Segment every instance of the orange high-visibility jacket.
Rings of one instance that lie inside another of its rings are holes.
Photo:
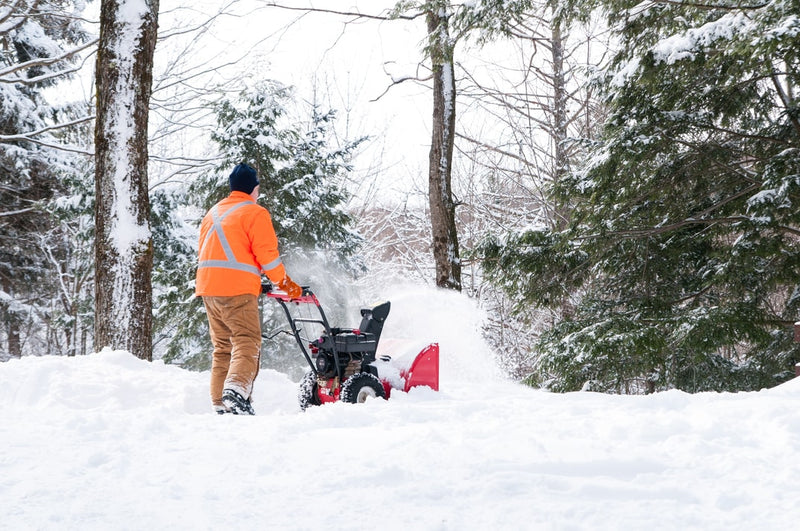
[[[265,274],[274,283],[280,282],[286,275],[278,249],[278,243],[269,212],[252,201],[251,195],[234,190],[229,196],[218,203],[207,213],[201,223],[199,242],[199,256],[195,295],[200,296],[232,296],[244,294],[260,295],[261,291],[261,273]]]

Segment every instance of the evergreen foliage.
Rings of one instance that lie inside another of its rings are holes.
[[[167,361],[179,360],[189,369],[208,369],[210,365],[207,360],[194,356],[205,351],[208,343],[208,331],[201,299],[194,298],[194,279],[197,263],[197,229],[187,224],[183,218],[182,203],[185,199],[173,191],[160,189],[151,194],[151,221],[154,255],[153,279],[154,293],[154,350]]]
[[[94,221],[93,217],[94,205],[93,168],[88,159],[76,162],[74,169],[60,173],[61,193],[46,203],[46,209],[51,219],[52,226],[42,237],[40,247],[46,258],[49,270],[46,278],[38,285],[40,300],[48,305],[45,320],[49,330],[46,351],[56,354],[76,355],[90,353],[94,316]],[[84,139],[91,137],[87,127],[82,133]]]
[[[352,221],[343,207],[348,197],[343,185],[343,177],[350,171],[349,158],[363,139],[335,148],[330,139],[335,112],[322,113],[313,107],[307,131],[300,125],[284,125],[288,120],[286,107],[291,97],[291,90],[276,83],[264,83],[242,93],[237,101],[225,100],[217,105],[218,129],[211,135],[222,151],[222,161],[214,172],[203,177],[191,191],[197,205],[206,210],[229,193],[227,175],[238,162],[247,162],[258,170],[260,182],[260,203],[270,211],[283,253],[296,256],[313,250],[334,252],[344,265],[354,253],[361,240],[348,229]]]
[[[759,389],[791,378],[800,350],[792,341],[791,324],[800,317],[798,273],[800,269],[800,116],[795,91],[799,81],[800,2],[777,1],[748,8],[728,1],[700,6],[675,3],[604,2],[611,26],[619,30],[620,48],[612,68],[597,83],[605,91],[612,113],[603,138],[583,171],[564,180],[554,191],[572,214],[571,226],[562,232],[534,231],[484,244],[487,273],[511,293],[523,295],[527,304],[552,305],[556,296],[575,299],[575,310],[541,338],[537,379],[556,391],[587,389],[615,392],[644,392],[674,388],[690,391]]]
[[[89,39],[78,17],[84,4],[49,0],[35,1],[23,0],[0,6],[0,142],[0,320],[3,324],[0,336],[6,336],[0,352],[0,359],[6,356],[21,356],[24,345],[49,353],[41,319],[50,320],[60,293],[53,258],[59,251],[50,248],[57,242],[64,243],[59,225],[47,207],[49,202],[64,193],[68,185],[61,181],[74,175],[75,157],[53,148],[60,143],[56,133],[49,131],[61,122],[75,117],[71,105],[51,105],[44,95],[44,90],[67,77],[75,57],[72,52]]]

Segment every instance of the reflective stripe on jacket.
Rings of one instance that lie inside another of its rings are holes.
[[[200,296],[231,296],[245,294],[261,294],[261,274],[265,273],[274,284],[287,276],[279,254],[277,239],[268,210],[253,202],[250,196],[243,192],[234,191],[210,210],[203,219],[200,228],[198,265],[195,295]]]

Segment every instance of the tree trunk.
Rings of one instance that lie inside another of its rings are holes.
[[[11,307],[12,303],[9,301],[9,307],[6,313],[7,320],[6,324],[7,342],[7,347],[8,355],[13,358],[21,358],[22,350],[22,344],[20,332],[20,321],[18,317]],[[11,281],[5,277],[0,277],[2,281],[2,287],[4,291],[13,297],[13,287]]]
[[[452,162],[455,131],[455,106],[456,100],[453,53],[454,45],[449,35],[448,26],[448,19],[443,8],[427,12],[427,20],[433,76],[433,90],[434,96],[432,138],[429,160],[429,196],[434,258],[436,267],[436,286],[461,291],[461,266],[457,233],[455,221],[455,203],[453,199],[451,184]]]
[[[553,78],[553,127],[551,135],[554,146],[553,159],[554,163],[553,180],[556,185],[562,181],[569,171],[569,158],[566,142],[568,137],[567,114],[567,90],[564,72],[564,44],[562,36],[560,22],[553,20],[552,24],[551,35]],[[553,228],[558,231],[565,230],[568,224],[569,213],[564,206],[557,209],[553,221]]]
[[[152,360],[152,300],[151,277],[153,254],[149,219],[147,125],[152,79],[152,68],[157,29],[158,0],[101,0],[100,35],[96,70],[97,112],[95,136],[96,161],[95,252],[96,279],[95,284],[95,350],[107,347],[128,350],[141,359]]]

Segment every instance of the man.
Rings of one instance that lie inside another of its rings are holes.
[[[210,388],[212,406],[217,413],[254,414],[251,402],[253,384],[259,369],[261,342],[261,327],[257,298],[261,292],[261,273],[265,274],[273,284],[293,298],[301,297],[303,291],[286,273],[279,253],[277,240],[269,212],[256,203],[259,192],[259,183],[256,170],[243,162],[235,167],[229,177],[230,195],[215,205],[206,215],[201,224],[199,242],[199,255],[195,295],[203,297],[210,329],[213,351]]]

